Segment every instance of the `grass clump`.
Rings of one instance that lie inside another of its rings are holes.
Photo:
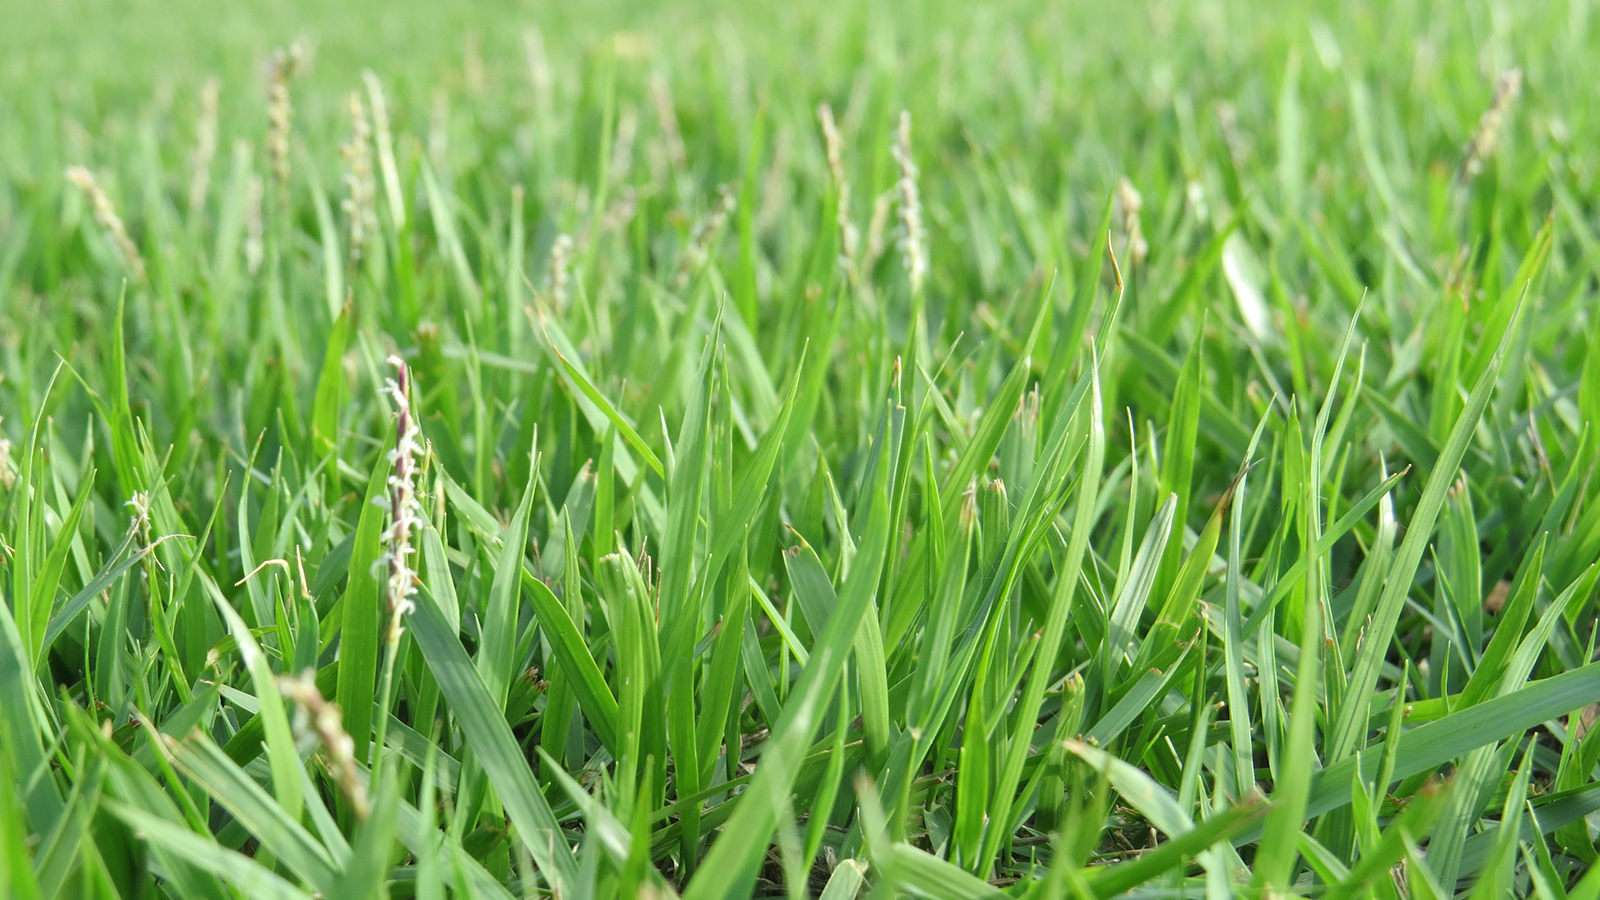
[[[1318,17],[1218,0],[1114,14],[993,4],[604,8],[590,16],[396,6],[382,28],[356,28],[341,8],[202,16],[181,0],[170,15],[135,4],[108,24],[83,5],[54,4],[11,34],[0,94],[0,530],[0,881],[17,898],[993,897],[1232,896],[1596,898],[1600,672],[1594,660],[1600,527],[1596,286],[1592,26],[1584,4],[1347,5]]]

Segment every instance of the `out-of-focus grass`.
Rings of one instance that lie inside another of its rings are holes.
[[[750,4],[221,7],[65,2],[3,15],[0,63],[0,764],[0,883],[15,897],[1068,896],[1594,897],[1600,671],[1593,663],[1600,531],[1596,182],[1595,30],[1586,4],[1360,4],[1271,11],[1222,0],[1104,12],[1079,4]],[[413,421],[421,457],[390,452]]]

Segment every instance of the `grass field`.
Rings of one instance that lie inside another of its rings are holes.
[[[1600,611],[1600,206],[1600,26],[1589,2],[1155,3],[1108,13],[1089,3],[714,3],[237,5],[63,0],[0,12],[0,262],[0,814],[0,894],[7,898],[324,898],[1161,897],[1598,898]]]

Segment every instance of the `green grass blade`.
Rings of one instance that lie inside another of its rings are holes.
[[[462,730],[524,844],[551,888],[560,891],[576,877],[576,865],[560,828],[497,702],[437,606],[423,598],[409,620],[411,632]]]
[[[1377,683],[1379,670],[1387,654],[1402,609],[1450,486],[1493,391],[1520,312],[1513,314],[1499,340],[1498,349],[1477,381],[1452,430],[1438,461],[1433,466],[1417,508],[1407,525],[1406,534],[1396,554],[1363,643],[1350,669],[1345,700],[1339,709],[1328,740],[1328,757],[1339,760],[1349,753],[1364,728],[1365,706]]]
[[[326,894],[336,889],[338,864],[326,848],[309,834],[289,811],[264,791],[207,737],[197,732],[179,742],[170,742],[167,749],[180,769],[203,788],[261,842],[262,847],[300,876],[315,891]]]
[[[249,896],[272,900],[310,900],[312,896],[248,857],[219,845],[215,842],[129,805],[109,800],[102,804],[103,808],[155,845],[204,870],[224,879]]]

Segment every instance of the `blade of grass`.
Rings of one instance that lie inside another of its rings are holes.
[[[425,596],[410,617],[409,627],[453,714],[523,842],[552,890],[561,891],[577,876],[576,865],[558,824],[497,702],[438,607]]]

